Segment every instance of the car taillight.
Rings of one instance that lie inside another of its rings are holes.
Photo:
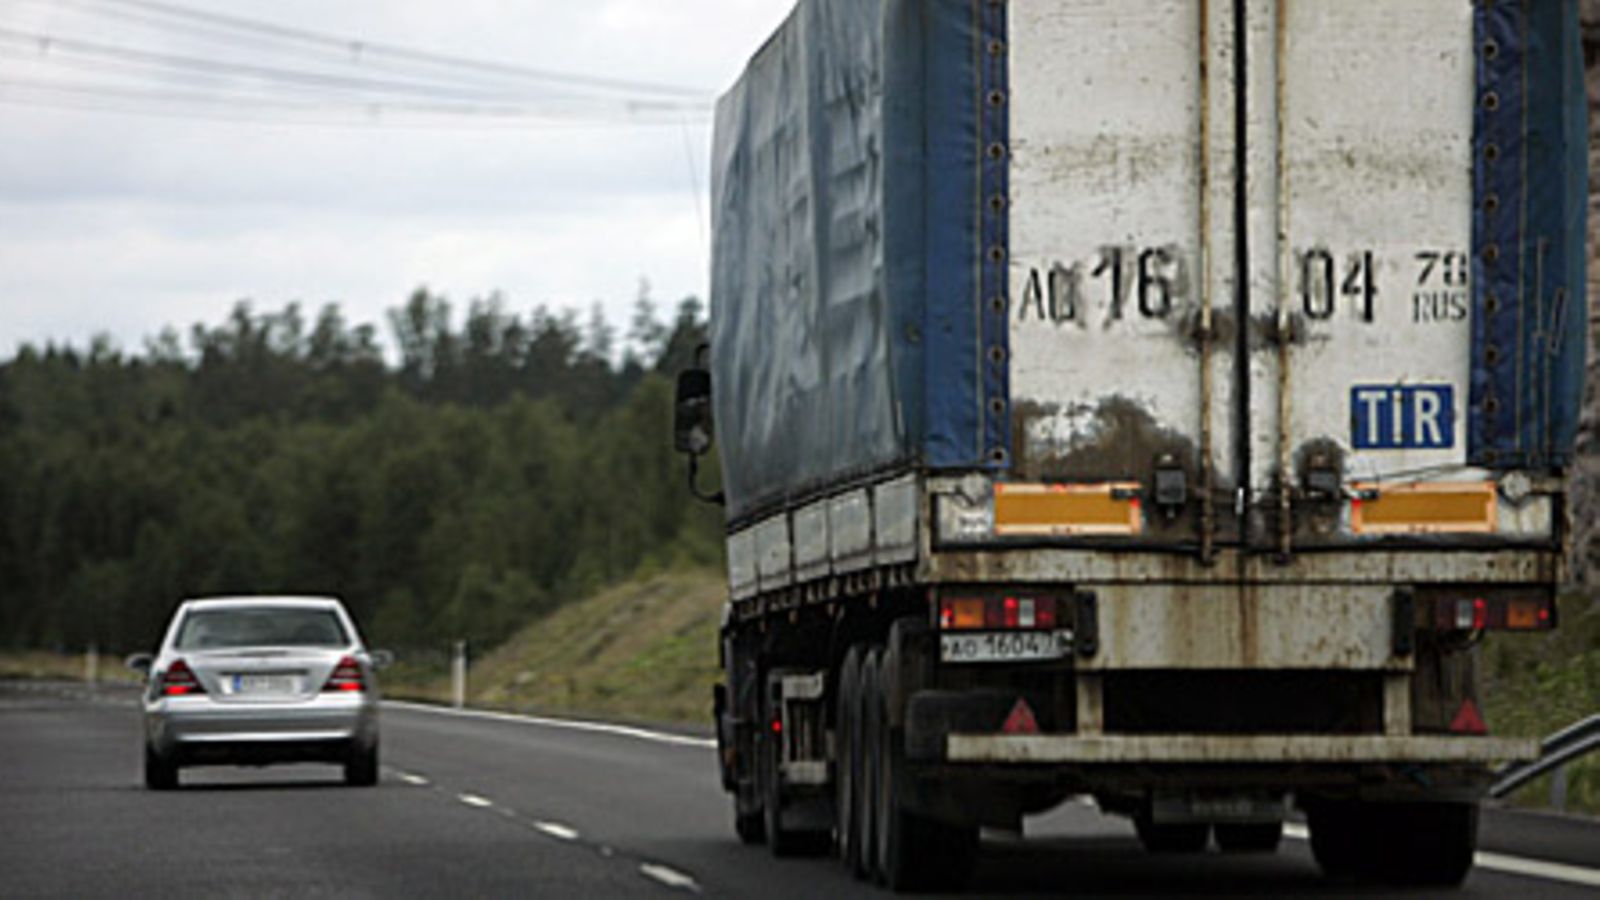
[[[207,693],[184,659],[177,659],[166,670],[161,679],[161,695],[166,696],[179,696]]]
[[[360,692],[365,690],[364,676],[361,667],[353,657],[345,656],[338,662],[324,686],[323,691],[354,692]]]
[[[1053,597],[1005,595],[988,597],[945,597],[940,599],[939,625],[942,630],[1005,629],[1012,630],[1053,629],[1057,624],[1057,600]]]

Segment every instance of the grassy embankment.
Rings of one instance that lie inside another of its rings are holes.
[[[1559,628],[1551,632],[1531,634],[1497,634],[1490,636],[1480,661],[1486,720],[1493,733],[1542,737],[1581,718],[1600,713],[1600,599],[1571,593],[1561,599]],[[1593,753],[1568,767],[1567,809],[1600,815],[1600,752]],[[1510,800],[1520,805],[1545,806],[1550,799],[1550,778],[1546,776],[1520,789]]]
[[[55,680],[74,681],[87,679],[87,664],[84,654],[66,654],[42,651],[9,651],[0,653],[0,680]],[[142,680],[141,676],[125,668],[122,656],[102,654],[99,658],[97,680],[101,682],[116,682],[134,684]]]
[[[720,572],[695,571],[656,575],[625,583],[568,605],[526,627],[470,666],[468,704],[520,711],[553,712],[709,727],[711,686],[717,677],[717,633],[725,589]],[[445,702],[450,696],[450,679],[442,664],[422,665],[401,660],[385,679],[389,695]]]

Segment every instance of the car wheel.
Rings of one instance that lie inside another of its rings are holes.
[[[344,763],[344,778],[347,785],[362,787],[374,786],[378,781],[378,746],[375,742],[366,748],[354,748]]]
[[[179,783],[178,768],[175,763],[163,758],[146,744],[144,752],[144,783],[149,790],[171,790],[177,788]]]

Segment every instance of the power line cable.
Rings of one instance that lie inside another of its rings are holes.
[[[464,70],[504,77],[604,90],[674,96],[682,100],[709,101],[709,91],[665,83],[587,75],[451,55],[393,44],[343,36],[244,17],[211,12],[153,0],[61,0],[79,6],[113,6],[144,11],[175,19],[206,23],[224,29],[293,41],[337,52],[340,57],[358,62],[371,57],[390,57],[442,68]]]
[[[223,120],[289,124],[417,126],[444,119],[469,121],[473,126],[490,125],[525,128],[581,128],[592,126],[680,125],[681,119],[596,118],[580,120],[517,107],[473,107],[460,104],[374,103],[331,104],[283,101],[257,96],[221,95],[217,93],[133,88],[107,84],[46,82],[9,76],[0,79],[0,103]],[[320,114],[325,117],[306,120],[285,120],[277,118],[280,114]],[[49,99],[15,95],[14,91],[51,95]]]
[[[460,101],[503,101],[514,98],[506,93],[411,82],[400,82],[231,62],[178,54],[159,52],[0,27],[0,39],[36,48],[40,58],[56,52],[76,53],[106,59],[112,59],[215,76],[241,77],[306,87],[338,88],[382,94],[405,95]],[[630,110],[667,112],[683,108],[683,104],[665,100],[623,97],[622,101]]]
[[[49,3],[52,13],[71,6],[90,22],[104,18],[141,27],[161,37],[192,41],[196,39],[203,45],[220,44],[229,48],[241,48],[283,56],[287,55],[333,65],[435,79],[443,78],[453,85],[491,86],[502,91],[512,86],[522,90],[530,86],[527,80],[478,72],[442,70],[438,67],[377,56],[355,57],[330,53],[331,48],[316,45],[308,46],[274,36],[234,31],[207,23],[168,18],[136,9],[124,9],[100,0],[22,0],[34,3]],[[597,91],[588,87],[566,84],[555,88],[574,92],[574,96],[595,96]]]

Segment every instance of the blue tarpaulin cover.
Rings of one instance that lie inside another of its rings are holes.
[[[1492,468],[1542,468],[1570,463],[1582,399],[1587,335],[1585,251],[1588,186],[1587,109],[1577,0],[1503,0],[1476,4],[1477,100],[1474,140],[1474,176],[1472,358],[1468,462]]]
[[[718,105],[713,156],[712,355],[715,417],[730,517],[736,520],[819,489],[908,464],[950,468],[1004,465],[1008,458],[1004,203],[1006,184],[1004,5],[963,0],[802,1]]]

